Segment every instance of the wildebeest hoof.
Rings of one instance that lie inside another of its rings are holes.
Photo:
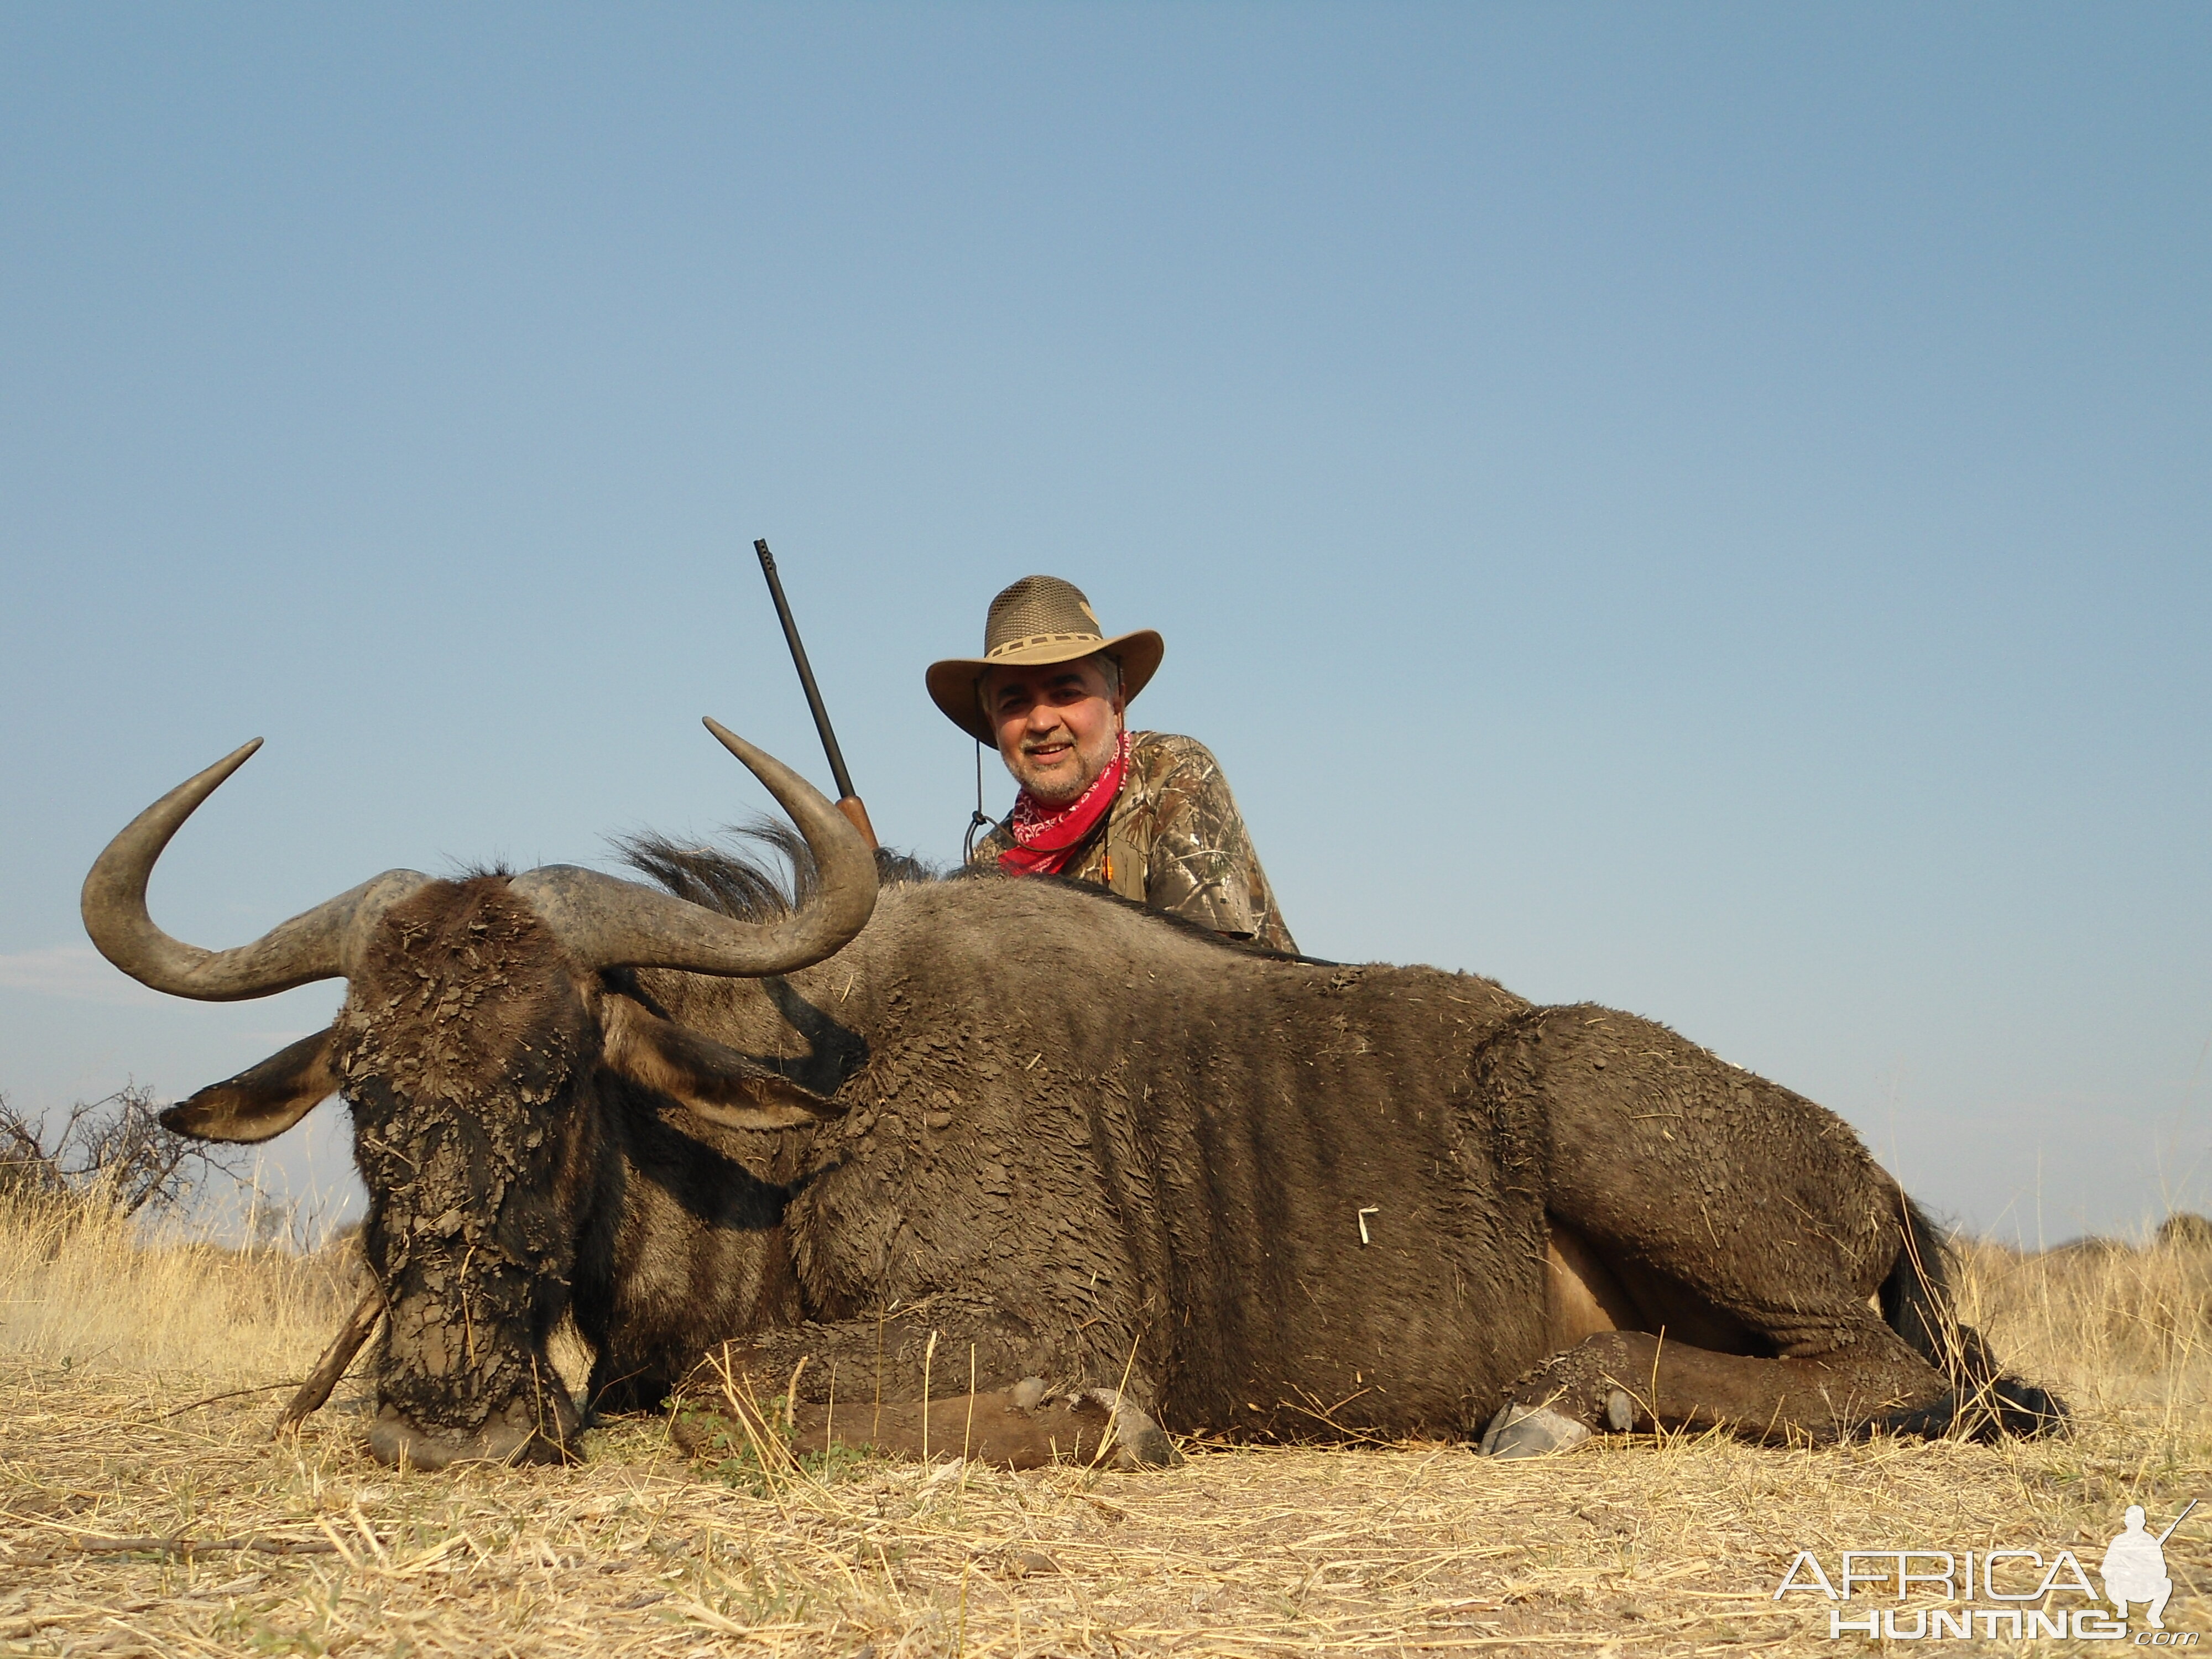
[[[1572,1450],[1591,1437],[1591,1428],[1543,1406],[1507,1405],[1494,1416],[1484,1435],[1480,1449],[1484,1455],[1498,1458],[1526,1458]]]
[[[473,1433],[434,1433],[418,1429],[397,1409],[387,1403],[370,1423],[367,1435],[370,1452],[381,1464],[426,1471],[441,1470],[462,1462],[557,1462],[574,1460],[572,1447],[548,1435],[538,1423],[518,1413],[493,1417]]]
[[[1615,1433],[1627,1433],[1635,1425],[1634,1402],[1626,1390],[1615,1388],[1607,1395],[1604,1407],[1606,1425]]]
[[[2069,1410],[2060,1397],[2014,1376],[2001,1376],[1988,1386],[1986,1393],[1995,1410],[1988,1431],[1976,1437],[1988,1439],[1995,1432],[2029,1437],[2065,1433],[2069,1426]]]
[[[1088,1408],[1105,1413],[1115,1449],[1107,1466],[1120,1470],[1169,1468],[1181,1466],[1185,1461],[1165,1432],[1153,1419],[1114,1388],[1094,1388],[1078,1395],[1073,1403],[1079,1409]]]
[[[1026,1413],[1034,1412],[1043,1401],[1048,1389],[1042,1378],[1030,1376],[1022,1379],[1014,1384],[1010,1391],[1010,1401],[1016,1409]]]

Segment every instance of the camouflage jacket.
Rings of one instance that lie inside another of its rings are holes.
[[[1130,770],[1109,811],[1061,872],[1069,878],[1097,884],[1218,931],[1288,953],[1297,951],[1218,763],[1204,745],[1185,736],[1142,732],[1134,733]],[[970,867],[990,871],[1014,842],[1003,821],[978,842]]]

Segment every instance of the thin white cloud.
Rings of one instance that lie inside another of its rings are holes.
[[[146,1005],[166,1000],[161,994],[135,982],[107,963],[90,945],[69,945],[14,953],[0,953],[0,988],[29,991],[73,1000],[127,1005]]]

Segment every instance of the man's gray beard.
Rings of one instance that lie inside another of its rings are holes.
[[[1064,793],[1049,793],[1025,779],[1018,770],[1015,774],[1018,783],[1041,805],[1059,811],[1071,805],[1083,795],[1113,763],[1114,749],[1109,745],[1097,770],[1087,777],[1079,777],[1064,787]]]
[[[1036,786],[1024,782],[1022,786],[1040,805],[1059,811],[1074,803],[1096,781],[1095,778],[1088,781],[1078,780],[1063,792],[1056,791],[1050,793]]]

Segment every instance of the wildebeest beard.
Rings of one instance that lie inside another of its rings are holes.
[[[537,916],[497,877],[432,885],[382,917],[380,940],[334,1030],[333,1060],[353,1115],[356,1164],[373,1199],[363,1246],[387,1297],[386,1334],[377,1364],[379,1450],[395,1456],[413,1428],[468,1444],[479,1455],[558,1455],[573,1436],[576,1416],[547,1358],[547,1339],[567,1310],[580,1208],[585,1202],[595,1128],[590,1100],[597,1036],[568,963]],[[409,1448],[418,1463],[439,1455],[418,1443]]]

